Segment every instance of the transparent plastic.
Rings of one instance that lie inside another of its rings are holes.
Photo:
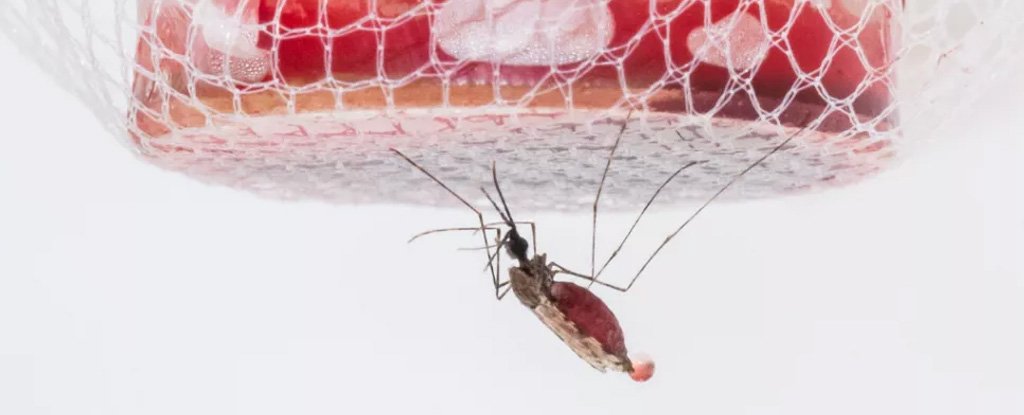
[[[313,197],[339,201],[434,201],[444,199],[387,151],[390,146],[403,149],[458,189],[472,189],[487,179],[490,162],[496,160],[523,203],[546,207],[576,206],[592,198],[610,145],[622,131],[622,146],[607,185],[608,202],[635,205],[671,172],[688,161],[705,161],[666,190],[666,200],[706,194],[790,134],[801,131],[794,147],[767,162],[744,181],[739,195],[762,195],[853,182],[883,168],[909,145],[925,139],[1009,64],[1021,42],[1024,3],[1013,0],[446,0],[141,0],[137,1],[9,0],[0,6],[0,29],[91,107],[105,125],[149,161],[207,180],[281,197]]]

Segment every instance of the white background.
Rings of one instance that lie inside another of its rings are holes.
[[[658,360],[658,372],[650,383],[636,385],[620,374],[600,375],[578,360],[512,298],[495,303],[479,254],[453,250],[479,242],[477,238],[446,236],[406,245],[405,238],[422,229],[473,223],[466,211],[399,206],[346,206],[266,200],[226,188],[216,188],[143,164],[102,131],[80,102],[58,88],[1,42],[3,95],[0,108],[0,414],[104,414],[581,413],[806,414],[1024,414],[1024,122],[1024,83],[1001,87],[944,133],[947,137],[913,153],[905,163],[857,186],[796,197],[714,205],[677,239],[628,295],[599,291],[621,318],[631,350],[643,350]],[[588,214],[538,216],[541,248],[560,261],[587,268]],[[639,241],[655,242],[690,210],[657,211]],[[631,215],[604,215],[603,250],[628,224]],[[622,257],[619,276],[633,270],[649,247],[642,246]]]

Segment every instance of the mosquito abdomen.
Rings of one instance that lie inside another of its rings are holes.
[[[614,314],[602,300],[587,289],[578,285],[567,282],[554,282],[550,289],[552,299],[556,306],[568,319],[574,323],[581,334],[591,337],[599,342],[605,352],[630,362],[631,369],[629,373],[632,379],[642,382],[652,378],[654,370],[654,362],[648,358],[644,358],[633,360],[629,359],[622,329]]]
[[[607,353],[623,357],[627,355],[623,332],[614,314],[602,300],[585,288],[569,282],[554,282],[550,288],[553,299],[559,310],[571,321],[575,324],[580,332],[597,340]]]

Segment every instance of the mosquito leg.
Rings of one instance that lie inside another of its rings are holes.
[[[628,113],[617,135],[614,143],[609,153],[606,164],[601,177],[599,185],[592,207],[592,229],[591,252],[591,276],[595,275],[596,251],[596,243],[597,221],[599,201],[602,194],[611,163],[618,148],[632,114],[632,108]]]
[[[746,174],[757,166],[789,144],[792,140],[808,129],[810,116],[809,114],[802,123],[806,126],[791,135],[771,150],[759,158],[753,163],[735,175],[721,188],[707,200],[695,211],[677,228],[664,239],[664,240],[647,259],[625,288],[625,290],[630,289],[639,277],[661,250],[709,205]]]
[[[534,222],[526,221],[517,221],[516,224],[519,225],[529,225],[531,229],[531,236],[532,242],[536,248],[536,225]],[[460,248],[458,250],[467,251],[478,250],[482,250],[486,248],[496,248],[502,245],[490,245],[486,247]],[[491,226],[496,225],[501,225],[505,223],[499,222],[487,223],[488,230],[499,229]],[[479,230],[476,228],[468,228],[474,230]],[[534,249],[534,255],[536,255],[536,249]],[[437,231],[443,231],[442,229]]]
[[[499,302],[505,297],[512,287],[511,286],[511,280],[507,280],[503,281],[495,281],[495,292],[496,298]],[[501,237],[501,232],[499,228],[497,234],[499,241],[496,251],[500,252],[500,248],[503,243],[505,239]],[[499,270],[501,269],[500,262],[500,255],[496,255],[496,265]]]
[[[635,220],[626,234],[615,249],[603,264],[594,276],[594,280],[598,279],[609,264],[620,252],[628,239],[632,234],[636,228],[639,222],[652,204],[666,186],[679,175],[682,171],[702,162],[690,162],[680,168],[667,178],[657,189],[647,202]]]
[[[630,287],[621,287],[600,281],[590,276],[570,270],[554,262],[550,262],[547,266],[555,271],[553,272],[559,275],[559,273],[568,275],[588,281],[592,284],[596,283],[597,284],[603,286],[622,292],[627,292]]]
[[[500,301],[504,298],[506,293],[507,295],[512,288],[512,282],[507,280],[505,282],[501,283],[500,287],[504,287],[506,289],[500,293],[502,294],[498,294],[498,300]]]
[[[492,246],[490,244],[482,249],[496,248],[493,256],[489,256],[488,265],[485,266],[485,270],[490,267],[493,262],[499,271],[501,270],[500,259],[500,251],[506,240],[507,240],[508,234],[503,237],[500,228],[489,228],[489,230],[496,230],[496,240],[497,244]],[[492,274],[492,283],[494,287],[496,299],[500,301],[507,293],[509,286],[510,280],[501,281],[500,274],[496,275]],[[504,291],[501,290],[505,287]]]
[[[390,150],[399,156],[440,186],[464,205],[476,214],[479,224],[479,228],[481,232],[481,236],[485,245],[490,245],[487,239],[485,221],[481,212],[443,182],[431,173],[400,151],[396,149],[392,148]],[[496,269],[492,266],[489,259],[488,266],[492,275],[493,280],[497,281],[499,277]],[[490,259],[491,254],[488,249],[487,255]]]
[[[508,233],[498,241],[497,245],[494,246],[495,250],[494,252],[489,254],[488,265],[485,265],[485,269],[491,266],[492,263],[500,256],[501,248],[503,248],[507,242],[511,234],[512,233]],[[499,267],[500,270],[500,264]]]
[[[478,232],[482,229],[479,227],[458,227],[454,228],[449,228],[435,229],[422,232],[417,234],[410,238],[407,242],[410,243],[422,237],[434,234],[447,232],[464,231],[473,231]],[[484,230],[493,230],[498,228],[491,226],[494,224],[485,224]]]
[[[487,245],[489,246],[481,247],[467,247],[457,248],[458,251],[480,251],[482,250],[495,248],[498,245]]]
[[[531,238],[533,246],[533,255],[536,256],[538,251],[536,239],[537,235],[536,234],[536,224],[533,222],[517,222],[523,224],[528,224],[531,229]]]
[[[495,251],[496,254],[494,258],[489,259],[488,263],[488,267],[490,267],[491,259],[495,259],[497,268],[500,272],[501,267],[500,264],[500,246],[504,240],[500,228],[499,228],[496,235],[497,247]],[[500,274],[496,273],[495,272],[493,281],[496,300],[501,301],[504,295],[500,293],[501,288],[509,283],[509,281],[501,282],[500,279]]]

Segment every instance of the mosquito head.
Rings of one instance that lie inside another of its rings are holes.
[[[528,255],[529,243],[518,232],[515,222],[511,220],[506,204],[505,211],[502,210],[486,189],[481,188],[481,190],[490,202],[504,222],[510,228],[506,237],[507,241],[504,245],[507,253],[511,256],[519,261],[524,263],[528,261]]]
[[[522,263],[528,262],[528,253],[529,245],[525,238],[521,236],[513,225],[510,230],[508,236],[508,241],[505,246],[508,254],[517,260]]]
[[[508,254],[522,263],[528,262],[529,258],[528,255],[529,243],[518,232],[516,225],[502,191],[497,178],[496,163],[492,163],[492,180],[501,202],[501,207],[485,188],[480,188],[504,222],[510,228],[507,236],[508,240],[505,246]]]

